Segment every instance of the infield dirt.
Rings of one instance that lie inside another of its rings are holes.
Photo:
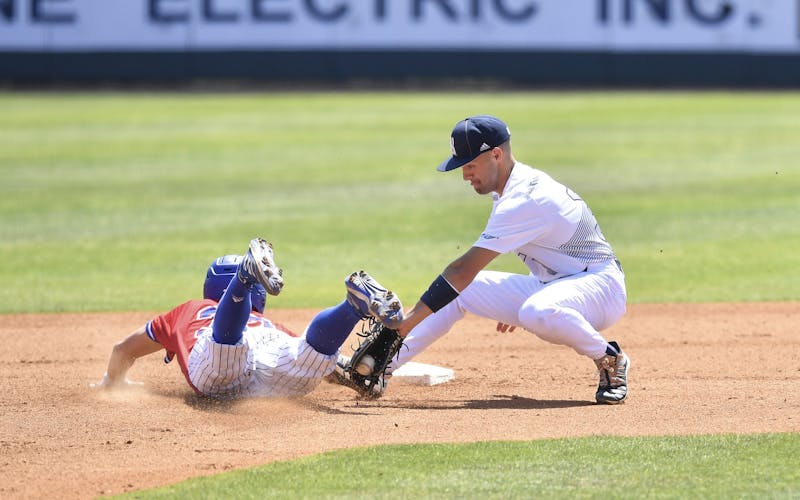
[[[800,303],[781,303],[632,305],[624,320],[604,334],[619,341],[632,359],[629,400],[622,406],[599,406],[592,401],[597,380],[593,363],[564,347],[551,345],[526,332],[496,333],[494,323],[471,316],[456,325],[455,329],[415,360],[455,369],[456,380],[428,388],[393,380],[386,397],[376,401],[358,400],[350,389],[324,383],[308,397],[295,400],[249,400],[226,404],[211,403],[192,395],[176,363],[164,366],[160,354],[144,358],[131,369],[131,378],[145,382],[144,388],[114,394],[87,388],[101,377],[112,345],[153,316],[149,313],[20,315],[0,316],[0,376],[3,382],[0,406],[0,498],[89,498],[169,484],[188,478],[359,445],[537,439],[576,436],[800,432]],[[308,310],[271,310],[267,316],[300,332],[316,311]]]

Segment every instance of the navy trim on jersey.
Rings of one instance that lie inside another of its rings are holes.
[[[158,342],[152,330],[152,321],[148,321],[146,324],[146,328],[145,326],[147,336],[152,340],[156,342]]]

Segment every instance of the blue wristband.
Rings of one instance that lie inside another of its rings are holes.
[[[426,292],[421,296],[420,300],[434,312],[436,312],[455,299],[460,293],[440,274],[432,283]]]

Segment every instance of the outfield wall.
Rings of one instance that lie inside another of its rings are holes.
[[[230,79],[274,82],[297,81],[344,83],[355,81],[402,82],[462,79],[538,85],[615,85],[800,86],[800,0],[0,0],[0,79],[7,81],[172,81]]]

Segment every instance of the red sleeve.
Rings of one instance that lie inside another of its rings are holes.
[[[197,333],[203,328],[210,326],[217,308],[217,302],[209,300],[193,300],[184,303],[166,313],[157,316],[146,325],[148,335],[162,345],[167,352],[166,361],[176,357],[184,376],[189,384],[194,389],[189,378],[188,369],[188,357],[196,341]]]
[[[279,323],[274,323],[273,321],[272,325],[277,329],[283,332],[292,337],[299,337],[300,335],[291,330],[287,327]]]

